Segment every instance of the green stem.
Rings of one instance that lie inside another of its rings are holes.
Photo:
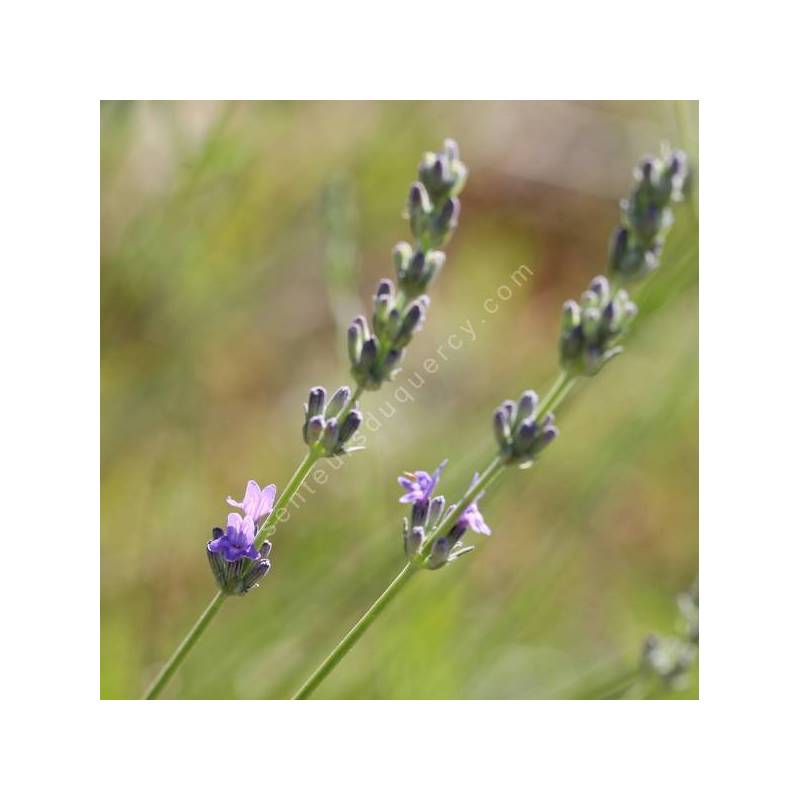
[[[299,489],[316,462],[322,457],[321,449],[315,446],[310,449],[298,466],[267,517],[257,531],[254,544],[258,549],[269,534],[274,535],[275,531],[275,525],[271,523],[291,501]]]
[[[408,581],[416,571],[415,567],[409,563],[401,571],[372,605],[344,637],[306,681],[292,699],[298,700],[307,699],[325,678],[337,665],[356,643],[371,624]]]
[[[225,599],[225,595],[220,591],[215,596],[184,639],[153,681],[143,697],[147,700],[155,699],[160,693],[208,625],[220,609]]]
[[[547,413],[555,410],[563,401],[576,382],[576,378],[563,370],[557,378],[541,402],[537,410],[536,417],[536,421],[541,420]]]

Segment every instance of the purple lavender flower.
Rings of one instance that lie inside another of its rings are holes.
[[[228,504],[244,510],[245,518],[249,517],[258,526],[268,516],[272,509],[276,493],[276,486],[271,484],[261,489],[256,481],[250,480],[247,485],[244,497],[240,503],[236,501],[230,496],[226,497]]]
[[[406,473],[398,478],[398,482],[406,492],[399,500],[400,503],[415,503],[429,499],[433,493],[438,483],[442,471],[448,462],[445,459],[436,469],[432,475],[424,471],[417,471],[413,473]]]
[[[455,527],[460,528],[462,533],[468,528],[479,534],[487,535],[491,534],[491,530],[486,523],[482,514],[478,507],[478,502],[483,496],[482,492],[461,514]],[[473,487],[479,478],[479,473],[476,472],[470,486]]]
[[[248,515],[243,518],[237,513],[229,513],[227,522],[227,526],[224,532],[218,528],[214,529],[214,538],[207,543],[207,550],[212,553],[220,553],[227,562],[235,562],[245,558],[255,561],[260,557],[259,551],[254,547],[255,531],[255,524],[253,518]]]
[[[226,541],[228,534],[219,528],[214,528],[213,537],[207,548],[207,556],[212,572],[221,591],[227,595],[243,595],[258,585],[258,581],[268,573],[271,567],[271,563],[268,557],[272,546],[268,540],[263,543],[257,553],[255,559],[251,558],[252,548],[244,556],[232,561],[228,557],[232,548],[230,541]]]

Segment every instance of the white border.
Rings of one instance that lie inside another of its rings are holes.
[[[5,99],[3,196],[5,240],[2,328],[5,360],[6,632],[6,764],[34,796],[62,791],[221,797],[234,792],[290,797],[337,793],[355,796],[445,795],[666,797],[730,793],[784,797],[793,784],[787,706],[795,693],[797,654],[796,392],[786,381],[797,372],[797,325],[795,313],[797,188],[795,99],[793,26],[770,1],[746,17],[733,6],[704,13],[696,3],[676,2],[648,10],[640,3],[518,5],[408,2],[400,4],[299,3],[292,16],[265,3],[44,3],[7,13],[2,67],[11,92]],[[701,554],[703,601],[702,700],[698,703],[104,703],[97,702],[98,354],[98,99],[102,97],[659,98],[702,97]]]

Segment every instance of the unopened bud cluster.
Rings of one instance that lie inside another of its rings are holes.
[[[637,308],[623,288],[612,293],[608,280],[602,275],[594,278],[581,297],[580,303],[569,299],[562,308],[561,330],[559,344],[561,367],[571,375],[595,375],[607,361],[623,351],[617,343],[626,331],[637,312]]]
[[[311,388],[308,401],[305,407],[305,419],[302,431],[304,440],[309,447],[318,447],[324,456],[332,457],[350,451],[345,445],[355,433],[361,424],[363,418],[355,403],[351,409],[351,389],[347,386],[341,386],[327,402],[327,391],[322,387]]]
[[[348,328],[348,349],[352,373],[359,385],[368,390],[377,390],[385,380],[391,379],[397,371],[404,349],[409,343],[414,333],[421,328],[430,299],[423,295],[409,304],[399,303],[391,280],[381,279],[374,299],[372,333],[364,316],[358,316]]]
[[[665,149],[660,158],[645,157],[634,171],[635,184],[629,198],[621,201],[622,223],[612,236],[609,258],[609,274],[624,281],[635,281],[657,268],[666,235],[673,221],[671,204],[682,200],[688,172],[686,156],[680,151],[671,152]]]
[[[444,142],[443,150],[439,153],[425,153],[419,166],[418,173],[419,180],[412,184],[408,200],[408,214],[411,230],[417,242],[417,251],[427,251],[445,245],[457,226],[460,209],[458,197],[465,184],[468,172],[466,166],[460,161],[458,147],[455,141],[449,139]]]
[[[678,690],[685,687],[687,674],[697,659],[699,638],[699,601],[696,583],[689,592],[679,596],[677,601],[681,613],[680,636],[667,637],[651,634],[645,639],[641,657],[641,669],[646,676],[655,676],[670,690]]]
[[[406,556],[413,562],[418,561],[419,565],[429,569],[437,569],[475,549],[465,546],[459,541],[466,528],[462,528],[458,536],[453,535],[457,525],[446,536],[439,536],[434,542],[429,555],[422,556],[423,547],[429,537],[434,535],[435,530],[446,513],[450,513],[455,506],[445,509],[446,501],[444,496],[440,495],[430,499],[423,499],[413,504],[409,518],[403,518],[403,539]]]
[[[622,223],[612,237],[608,271],[612,283],[603,275],[595,277],[579,302],[570,299],[563,305],[559,345],[561,368],[571,376],[593,376],[610,360],[623,351],[619,343],[638,310],[626,291],[618,286],[642,278],[657,267],[665,239],[673,219],[671,204],[683,200],[683,191],[688,173],[686,157],[681,151],[671,152],[665,149],[660,158],[645,157],[635,171],[635,184],[629,199],[621,201]]]
[[[207,547],[206,552],[211,569],[218,586],[225,595],[243,595],[258,585],[258,581],[267,574],[271,567],[271,563],[268,557],[271,550],[271,545],[270,541],[265,541],[258,551],[258,556],[253,560],[242,556],[236,560],[229,560],[220,552],[213,552]],[[212,542],[221,539],[226,533],[220,528],[214,528],[212,532]]]
[[[367,390],[377,390],[398,371],[400,361],[413,335],[421,327],[430,300],[424,293],[445,264],[445,253],[438,249],[444,246],[457,226],[460,207],[457,197],[467,178],[467,169],[458,156],[458,147],[454,141],[446,139],[442,152],[424,154],[418,173],[419,180],[411,185],[406,210],[415,244],[400,242],[394,248],[393,257],[397,280],[397,291],[389,279],[381,279],[374,299],[371,331],[365,316],[358,316],[348,328],[348,349],[352,375],[360,387]]]
[[[557,437],[559,431],[554,424],[555,419],[553,414],[549,413],[539,422],[536,418],[536,411],[539,404],[539,398],[533,390],[526,390],[521,396],[517,404],[508,399],[495,410],[493,420],[495,436],[500,448],[500,455],[508,465],[515,464],[523,468],[530,466],[538,454]]]

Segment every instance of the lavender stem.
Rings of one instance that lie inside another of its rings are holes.
[[[325,678],[337,665],[356,643],[367,629],[417,570],[411,563],[407,563],[404,567],[384,591],[323,661],[306,681],[292,699],[299,700],[307,699]]]
[[[151,684],[143,698],[147,700],[156,699],[193,646],[222,606],[226,596],[220,591],[215,596],[171,657],[166,663]]]

